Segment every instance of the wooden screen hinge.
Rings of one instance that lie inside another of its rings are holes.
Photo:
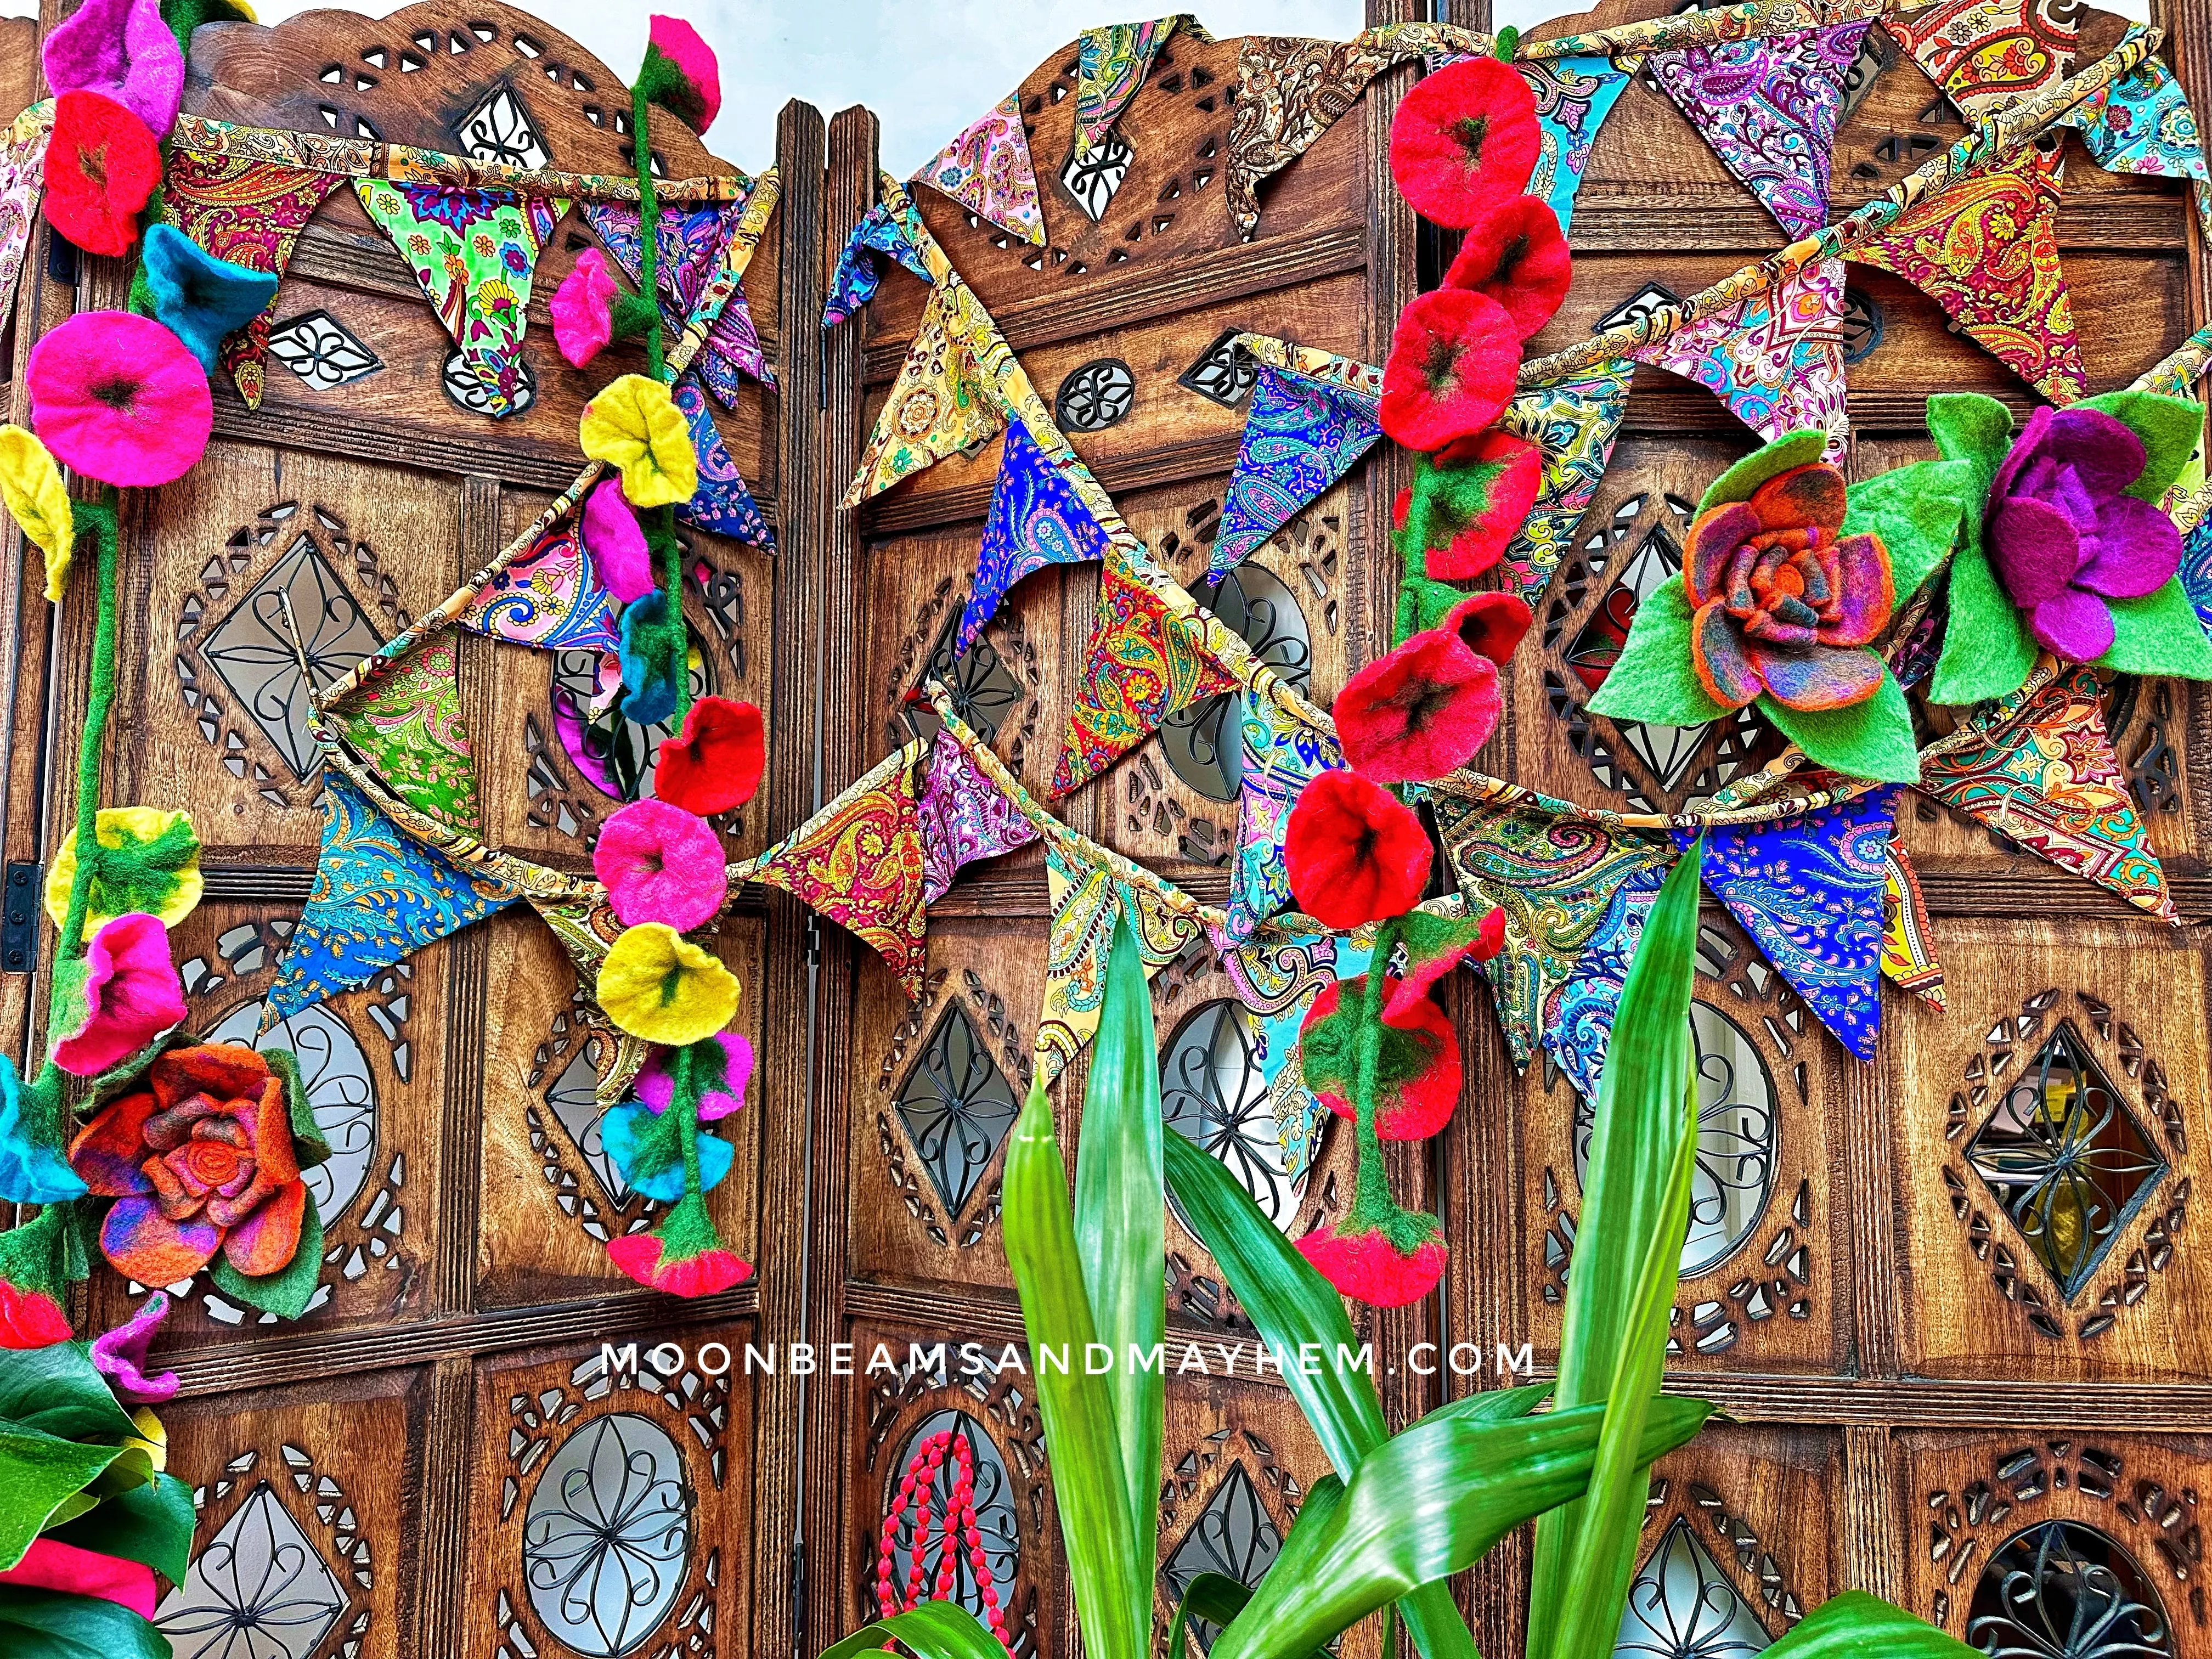
[[[803,939],[804,960],[808,966],[819,966],[822,938],[818,919],[811,910],[805,915]]]
[[[28,974],[36,967],[42,872],[37,862],[13,861],[7,864],[3,897],[0,897],[0,971],[15,974]]]
[[[788,1583],[791,1613],[791,1651],[795,1659],[804,1659],[807,1650],[808,1615],[805,1546],[804,1539],[794,1539],[790,1550]]]

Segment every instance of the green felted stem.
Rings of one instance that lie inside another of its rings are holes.
[[[1948,591],[1948,611],[1942,650],[1926,696],[1941,704],[1966,704],[2005,696],[2019,688],[2032,670],[2039,653],[2023,618],[2001,586],[1979,544],[1978,504],[1967,513],[1968,530],[1952,561]]]
[[[688,1190],[653,1231],[662,1245],[661,1265],[696,1257],[708,1250],[725,1248],[702,1194]]]
[[[2138,675],[2166,675],[2201,680],[2212,679],[2212,646],[2178,576],[2148,596],[2107,602],[2115,626],[2114,645],[2096,660],[2096,665]]]
[[[684,1191],[686,1199],[698,1199],[704,1191],[698,1144],[697,1107],[702,1091],[699,1063],[692,1045],[673,1051],[669,1059],[672,1097],[666,1110],[676,1116],[684,1174]]]
[[[655,585],[670,598],[668,624],[675,637],[670,647],[678,668],[674,675],[675,708],[668,724],[679,731],[692,702],[688,662],[689,644],[682,615],[682,551],[675,530],[673,505],[653,509],[645,519]]]
[[[1400,918],[1385,918],[1378,926],[1360,1006],[1360,1032],[1355,1096],[1358,1160],[1353,1196],[1339,1231],[1341,1235],[1379,1231],[1403,1255],[1410,1255],[1433,1235],[1437,1227],[1432,1217],[1409,1213],[1398,1206],[1389,1190],[1376,1120],[1382,1042],[1382,981],[1399,935]]]
[[[1905,693],[1893,675],[1886,671],[1873,697],[1848,708],[1818,711],[1792,709],[1768,694],[1757,700],[1759,711],[1818,764],[1853,777],[1914,784],[1920,778],[1917,747]]]
[[[1973,484],[1974,469],[1967,462],[1941,460],[1902,466],[1849,488],[1842,529],[1844,536],[1874,533],[1889,553],[1895,603],[1901,608],[1952,552]]]
[[[658,305],[658,195],[652,174],[648,116],[647,73],[659,55],[648,46],[645,66],[632,92],[632,134],[635,169],[640,196],[641,294],[652,312],[645,333],[649,376],[656,381],[666,380],[661,319]]]
[[[1748,499],[1760,485],[1774,476],[1820,459],[1829,435],[1821,428],[1805,428],[1784,434],[1729,468],[1708,488],[1698,506],[1700,514],[1716,506]]]
[[[191,37],[195,29],[204,23],[220,21],[251,22],[252,19],[230,0],[164,0],[160,14],[173,33],[188,63],[191,54]]]
[[[114,694],[117,618],[118,530],[112,486],[107,486],[103,503],[75,503],[73,519],[78,535],[91,534],[96,541],[96,623],[87,711],[80,734],[75,836],[76,866],[57,953],[82,957],[82,934],[88,908],[91,877],[97,857],[96,821],[100,791],[100,768],[105,732]]]
[[[68,1244],[73,1231],[69,1212],[76,1206],[71,1202],[45,1206],[32,1220],[0,1232],[0,1280],[23,1291],[34,1291],[50,1297],[67,1315]]]
[[[645,337],[660,320],[659,309],[640,294],[623,293],[618,295],[611,310],[611,329],[614,338],[626,339]]]
[[[648,43],[634,90],[635,99],[656,104],[671,112],[696,133],[706,122],[706,104],[699,88],[680,68],[652,44]]]
[[[2123,390],[2085,399],[2072,407],[2100,410],[2127,425],[2142,441],[2146,453],[2145,466],[2126,493],[2156,505],[2182,471],[2203,432],[2203,410],[2195,402],[2154,392]]]
[[[1683,580],[1678,574],[1662,583],[1638,607],[1620,656],[1589,704],[1590,710],[1614,719],[1688,727],[1721,718],[1731,712],[1711,697],[1697,678],[1690,652],[1691,628],[1695,613],[1687,603]]]
[[[1499,30],[1495,38],[1494,47],[1496,56],[1502,61],[1511,63],[1517,46],[1520,32],[1516,27],[1509,25]],[[1386,1630],[1386,1651],[1389,1633]]]

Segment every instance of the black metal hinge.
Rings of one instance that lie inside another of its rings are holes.
[[[3,898],[0,898],[0,971],[21,974],[30,973],[36,964],[38,948],[38,922],[40,905],[41,872],[38,863],[17,861],[7,864]]]
[[[806,1653],[808,1622],[805,1546],[803,1540],[794,1540],[791,1548],[789,1565],[789,1586],[792,1623],[792,1652],[796,1659]]]

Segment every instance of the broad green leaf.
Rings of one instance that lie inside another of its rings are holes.
[[[1559,1411],[1566,1412],[1607,1397],[1629,1348],[1644,1263],[1668,1216],[1677,1146],[1684,1133],[1682,1088],[1692,1066],[1689,1008],[1693,981],[1703,839],[1677,862],[1661,890],[1631,965],[1601,1072],[1565,1309],[1555,1398]],[[1526,1651],[1535,1659],[1553,1659],[1585,1507],[1574,1502],[1539,1520],[1536,1534]],[[1657,1387],[1656,1368],[1639,1372],[1632,1363],[1625,1375],[1644,1376],[1644,1392]],[[1617,1630],[1620,1607],[1615,1605],[1608,1630]]]
[[[1222,1627],[1234,1619],[1249,1601],[1254,1592],[1239,1581],[1219,1573],[1204,1572],[1196,1575],[1187,1587],[1170,1628],[1169,1659],[1187,1659],[1188,1639],[1187,1624],[1195,1620]],[[1307,1659],[1331,1659],[1327,1648],[1316,1649]]]
[[[1601,1406],[1588,1406],[1539,1416],[1495,1421],[1455,1419],[1415,1425],[1368,1455],[1309,1547],[1297,1572],[1270,1571],[1246,1608],[1214,1644],[1210,1659],[1300,1659],[1379,1608],[1468,1566],[1514,1528],[1581,1492],[1587,1481],[1605,1412]],[[1647,1463],[1692,1437],[1711,1410],[1703,1402],[1663,1397],[1655,1401],[1635,1455]]]
[[[239,1272],[225,1255],[218,1253],[210,1266],[210,1278],[216,1288],[233,1300],[287,1320],[297,1320],[305,1312],[319,1285],[324,1247],[324,1231],[312,1190],[307,1196],[298,1245],[288,1266],[270,1274],[250,1277]]]
[[[93,1511],[49,1534],[61,1542],[147,1565],[174,1583],[181,1583],[186,1572],[196,1520],[191,1487],[175,1476],[157,1474],[149,1483],[100,1503]]]
[[[131,1609],[105,1599],[0,1583],[0,1651],[11,1659],[173,1659],[171,1644],[151,1622]]]
[[[2143,470],[2126,493],[2155,505],[2182,471],[2203,435],[2204,419],[2203,406],[2186,399],[2146,391],[2120,390],[2083,399],[2071,407],[2099,410],[2110,415],[2129,427],[2143,443],[2146,457]]]
[[[1133,1618],[1149,1626],[1153,1602],[1152,1567],[1156,1556],[1164,1395],[1164,1366],[1134,1363],[1133,1351],[1148,1355],[1160,1349],[1165,1335],[1165,1214],[1158,1062],[1148,980],[1126,915],[1116,915],[1098,1030],[1093,1041],[1079,1141],[1074,1199],[1075,1242],[1098,1340],[1111,1348],[1115,1360],[1104,1379],[1111,1403],[1133,1533],[1129,1592]]]
[[[1085,1353],[1097,1337],[1073,1230],[1066,1170],[1041,1078],[1033,1084],[1010,1141],[1002,1185],[1002,1231],[1031,1347],[1035,1388],[1045,1433],[1065,1553],[1086,1651],[1104,1659],[1142,1659],[1151,1636],[1150,1603],[1140,1620],[1134,1616],[1128,1589],[1140,1567],[1149,1578],[1152,1561],[1137,1555],[1109,1378],[1085,1374]]]
[[[1842,530],[1844,535],[1871,533],[1878,537],[1890,556],[1895,603],[1901,608],[1952,551],[1972,484],[1973,470],[1968,462],[1938,460],[1895,468],[1848,488]]]
[[[1762,695],[1755,706],[1817,764],[1854,777],[1911,783],[1919,779],[1918,749],[1905,696],[1894,675],[1884,670],[1875,694],[1863,702],[1838,709],[1805,710],[1790,708],[1771,695]]]
[[[2212,639],[2209,641],[2193,605],[2178,576],[2147,597],[2108,602],[2115,626],[2114,645],[2098,660],[2098,665],[2129,673],[2212,679]]]
[[[82,1444],[11,1425],[0,1424],[0,1470],[5,1470],[5,1480],[0,1480],[0,1571],[15,1566],[57,1510],[70,1502],[122,1452],[120,1446]]]
[[[1615,719],[1683,726],[1698,726],[1729,714],[1705,690],[1694,670],[1689,646],[1693,614],[1680,574],[1665,580],[1638,605],[1621,654],[1589,702],[1591,710]]]
[[[1978,528],[1955,553],[1950,569],[1946,599],[1948,610],[1942,650],[1926,695],[1930,701],[1948,705],[1963,705],[2003,696],[2018,689],[2033,668],[2039,652],[2021,614],[2003,590],[1979,544]],[[1978,511],[1969,515],[1978,524]]]
[[[1006,1650],[975,1615],[954,1602],[931,1601],[886,1619],[873,1621],[823,1651],[818,1659],[857,1659],[882,1651],[887,1639],[893,1638],[920,1659],[1006,1659]]]
[[[82,1344],[64,1343],[33,1350],[0,1350],[0,1421],[60,1438],[116,1446],[139,1435],[138,1428],[114,1396]]]
[[[1880,1656],[1881,1659],[1983,1659],[1977,1651],[1919,1619],[1865,1591],[1849,1591],[1831,1598],[1765,1650],[1766,1659],[1863,1659],[1866,1656]]]
[[[1966,462],[1972,469],[1965,514],[1969,546],[1979,549],[1985,499],[2013,440],[2014,421],[2010,410],[1998,400],[1978,392],[1933,395],[1926,405],[1926,423],[1943,459]]]
[[[1699,514],[1716,506],[1749,499],[1759,486],[1777,475],[1820,459],[1829,435],[1821,428],[1809,428],[1786,433],[1732,465],[1710,485],[1698,503]]]

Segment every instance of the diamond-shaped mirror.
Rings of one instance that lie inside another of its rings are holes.
[[[922,1054],[901,1088],[896,1102],[898,1115],[942,1200],[953,1216],[962,1212],[1012,1127],[1019,1109],[1012,1089],[964,1011],[955,1005],[939,1020]]]
[[[1742,1659],[1766,1650],[1771,1638],[1683,1516],[1677,1516],[1632,1583],[1614,1652],[1615,1659],[1634,1655],[1647,1659]]]
[[[1187,1528],[1159,1573],[1172,1602],[1179,1603],[1193,1580],[1204,1572],[1221,1575],[1256,1589],[1281,1551],[1282,1538],[1241,1462],[1231,1465],[1201,1510]],[[1201,1650],[1209,1647],[1219,1627],[1194,1620],[1191,1632]]]
[[[229,1655],[251,1653],[261,1659],[310,1659],[349,1600],[314,1544],[264,1480],[250,1494],[211,1540],[193,1555],[185,1580],[159,1605],[155,1620],[179,1659],[224,1659]]]
[[[314,752],[300,659],[302,653],[318,689],[328,687],[374,653],[383,641],[362,608],[309,538],[303,535],[210,635],[203,653],[297,777],[305,778],[312,769]],[[295,650],[292,634],[295,628],[301,645]]]
[[[1570,642],[1565,653],[1568,666],[1592,693],[1597,690],[1617,662],[1639,606],[1668,578],[1679,573],[1682,564],[1675,544],[1664,532],[1656,528],[1648,532],[1624,564],[1594,611]],[[1620,725],[1620,737],[1650,770],[1662,789],[1673,790],[1687,773],[1709,728],[1707,725],[1680,727],[1630,722]]]

